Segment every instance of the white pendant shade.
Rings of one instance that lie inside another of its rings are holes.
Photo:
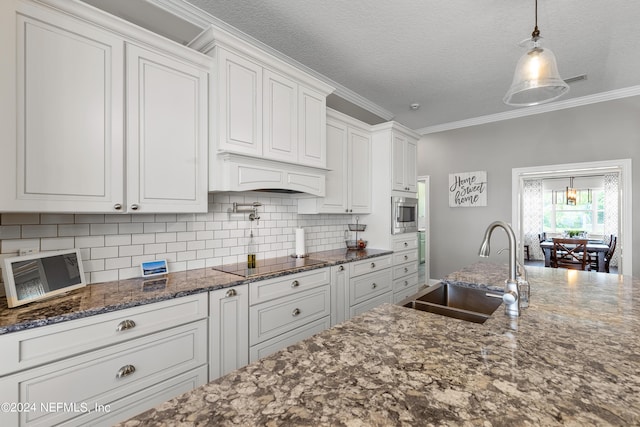
[[[537,40],[532,40],[533,46],[528,52],[521,57],[517,64],[512,83],[503,100],[506,104],[514,106],[532,106],[552,101],[568,92],[569,88],[568,84],[561,79],[557,68],[555,56],[552,51],[546,48],[539,48]]]

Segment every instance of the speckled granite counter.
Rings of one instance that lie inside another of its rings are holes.
[[[193,294],[267,279],[348,262],[390,254],[393,251],[370,249],[351,251],[340,249],[313,253],[310,257],[325,262],[306,267],[292,268],[286,271],[246,278],[208,268],[175,273],[171,273],[166,276],[144,279],[140,278],[90,285],[67,294],[16,308],[8,309],[5,297],[0,297],[0,335],[13,332],[109,312]]]
[[[640,292],[636,291],[640,280],[609,274],[545,268],[528,268],[531,285],[531,305],[519,319],[505,317],[501,307],[485,324],[476,324],[386,304],[163,404],[121,424],[128,427],[147,425],[182,426],[186,425],[335,426],[467,426],[640,425]],[[451,276],[450,280],[479,282],[500,286],[506,275],[506,267],[480,263]]]

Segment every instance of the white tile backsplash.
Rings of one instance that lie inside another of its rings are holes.
[[[180,271],[245,261],[250,226],[253,230],[258,250],[258,259],[287,256],[294,252],[296,227],[305,228],[307,251],[312,252],[344,248],[344,231],[352,220],[351,215],[298,215],[296,197],[272,193],[247,192],[243,193],[218,193],[209,195],[209,208],[207,214],[74,214],[0,214],[0,257],[16,256],[20,248],[46,250],[80,248],[88,283],[94,283],[140,276],[139,265],[144,260],[167,259],[170,271]],[[233,202],[251,203],[256,201],[263,203],[258,209],[259,221],[250,222],[247,214],[230,214]]]

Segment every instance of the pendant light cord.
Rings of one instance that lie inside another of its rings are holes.
[[[540,37],[540,32],[538,28],[538,4],[537,0],[535,0],[535,27],[532,33],[532,38],[535,42],[536,39]]]

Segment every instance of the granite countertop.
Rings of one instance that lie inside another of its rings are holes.
[[[640,425],[640,292],[635,292],[640,280],[611,274],[530,267],[531,305],[519,318],[507,318],[501,306],[485,324],[472,323],[388,304],[383,305],[156,407],[120,424],[127,427],[153,425],[206,425],[385,426],[389,425],[422,426],[471,426]],[[453,281],[501,285],[507,274],[506,266],[479,263],[448,277]]]
[[[8,333],[124,309],[189,295],[253,282],[319,268],[390,254],[393,251],[373,249],[354,250],[339,249],[312,253],[308,257],[324,262],[304,267],[297,267],[282,271],[248,277],[243,277],[208,268],[179,272],[151,278],[137,278],[89,285],[64,295],[14,308],[8,308],[5,296],[0,298],[0,335]]]

